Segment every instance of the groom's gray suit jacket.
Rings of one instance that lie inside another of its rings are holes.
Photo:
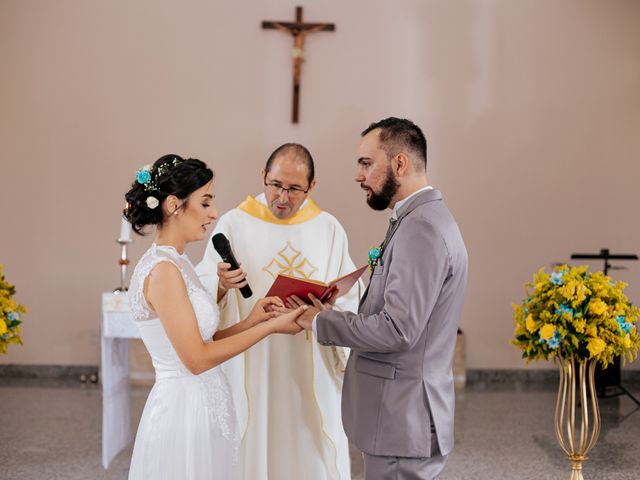
[[[346,346],[352,349],[345,373],[342,406],[342,419],[348,438],[364,453],[380,456],[430,457],[432,453],[432,423],[436,433],[440,454],[447,455],[454,445],[453,426],[455,399],[452,371],[452,362],[467,279],[467,252],[456,222],[446,207],[438,190],[427,190],[416,195],[400,208],[397,220],[389,232],[381,260],[372,273],[370,284],[361,301],[358,313],[331,311],[323,311],[317,316],[316,325],[318,340],[320,344]]]

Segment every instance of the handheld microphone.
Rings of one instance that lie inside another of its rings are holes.
[[[239,265],[231,249],[229,241],[224,234],[218,233],[213,236],[211,240],[214,247],[224,262],[231,264],[230,271],[239,269]],[[248,298],[252,296],[252,291],[248,284],[239,289],[241,294],[244,298]]]

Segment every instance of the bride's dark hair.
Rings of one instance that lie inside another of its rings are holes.
[[[137,172],[136,179],[132,184],[130,190],[125,194],[126,204],[123,214],[130,223],[134,231],[141,235],[145,235],[144,227],[148,225],[161,225],[165,219],[163,214],[162,205],[164,201],[170,194],[184,201],[193,192],[210,182],[214,176],[213,171],[201,160],[191,158],[185,159],[176,154],[163,155],[150,166],[145,167]]]

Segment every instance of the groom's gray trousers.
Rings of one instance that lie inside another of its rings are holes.
[[[431,457],[425,458],[382,456],[363,454],[364,460],[365,480],[434,480],[443,471],[447,457],[440,454],[435,433],[432,433],[432,446]]]

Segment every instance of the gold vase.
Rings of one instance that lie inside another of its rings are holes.
[[[576,360],[573,356],[567,359],[560,358],[560,379],[555,414],[555,426],[556,436],[561,447],[571,462],[572,466],[570,480],[583,480],[582,469],[583,462],[587,459],[587,455],[595,445],[599,435],[600,427],[600,413],[595,389],[594,376],[596,360]]]

